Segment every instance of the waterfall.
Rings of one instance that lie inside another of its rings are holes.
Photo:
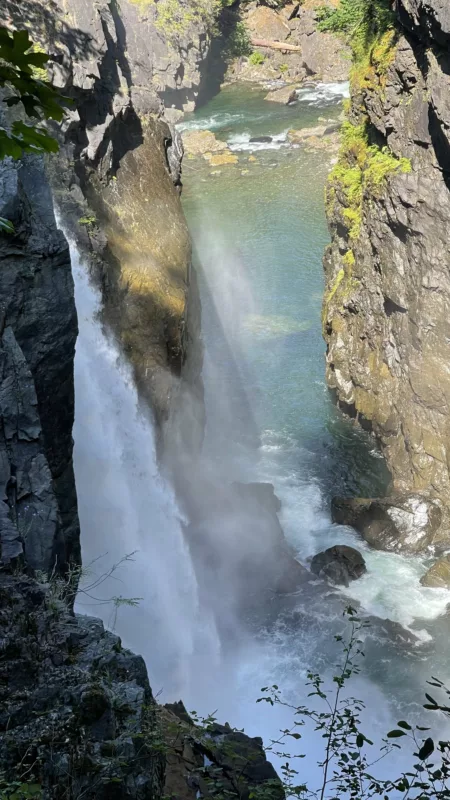
[[[99,616],[122,637],[123,643],[145,657],[154,693],[161,692],[165,699],[192,697],[191,676],[198,675],[198,665],[206,659],[211,666],[219,656],[219,646],[212,616],[199,605],[197,584],[190,554],[183,535],[183,521],[172,489],[160,475],[156,459],[154,430],[151,418],[140,409],[130,370],[121,357],[117,347],[104,330],[99,319],[101,300],[99,292],[93,285],[75,247],[71,243],[71,252],[79,326],[75,365],[76,409],[74,432],[74,462],[77,485],[84,571],[77,603],[77,612]]]

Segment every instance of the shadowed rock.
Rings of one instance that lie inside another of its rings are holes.
[[[336,585],[341,585],[348,586],[350,582],[359,578],[367,571],[363,556],[354,548],[344,545],[336,545],[314,556],[311,562],[311,571],[318,576],[326,578]]]
[[[371,546],[377,549],[409,554],[416,554],[443,548],[448,537],[448,533],[442,524],[442,512],[439,503],[418,495],[405,495],[376,499],[365,499],[355,498],[347,499],[335,498],[332,502],[332,518],[334,522],[355,528]]]

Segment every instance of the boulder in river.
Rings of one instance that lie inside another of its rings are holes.
[[[208,153],[218,153],[228,151],[228,147],[226,143],[217,139],[213,132],[206,130],[187,130],[182,132],[182,139],[185,152],[187,155],[196,156],[204,155]]]
[[[250,137],[250,143],[271,143],[273,140],[271,136],[265,135],[260,136]]]
[[[336,545],[314,556],[311,562],[311,571],[318,576],[326,578],[336,585],[341,585],[348,586],[350,582],[359,578],[367,571],[364,559],[359,551],[351,547],[344,545]]]
[[[441,558],[431,566],[425,574],[421,578],[420,582],[423,586],[435,588],[441,588],[450,589],[450,555],[446,555]]]
[[[264,99],[268,101],[275,102],[286,105],[289,105],[297,100],[297,93],[296,88],[291,85],[289,85],[278,89],[272,90],[266,95]]]
[[[439,503],[419,494],[410,494],[373,499],[349,498],[351,499],[334,498],[332,502],[332,518],[334,522],[355,528],[371,546],[376,549],[408,554],[425,553],[430,550],[443,550],[449,534],[442,527],[442,512]]]
[[[303,128],[298,130],[292,129],[288,131],[288,136],[289,140],[293,143],[303,143],[308,139],[314,137],[322,137],[327,134],[328,129],[326,125],[317,126],[308,128]]]

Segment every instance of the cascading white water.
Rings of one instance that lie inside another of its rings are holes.
[[[207,610],[199,607],[197,585],[190,555],[183,536],[181,515],[172,490],[160,476],[156,462],[154,434],[151,419],[140,411],[136,392],[129,369],[120,357],[117,348],[104,331],[98,317],[101,298],[89,279],[86,267],[81,263],[76,249],[72,244],[71,253],[80,330],[75,361],[76,413],[74,432],[74,461],[78,494],[83,564],[88,573],[83,579],[82,588],[101,581],[94,589],[79,594],[77,608],[79,612],[101,616],[107,625],[115,627],[126,645],[146,658],[154,691],[161,691],[164,697],[190,696],[189,676],[196,673],[192,662],[206,660],[213,665],[218,654],[218,643],[213,621]],[[116,612],[111,597],[140,598],[136,606],[120,605]],[[106,581],[101,577],[131,552],[134,560],[123,563]]]

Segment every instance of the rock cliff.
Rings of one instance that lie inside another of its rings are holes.
[[[90,252],[93,274],[103,288],[104,318],[132,362],[142,397],[151,402],[158,422],[163,423],[180,397],[178,377],[185,371],[190,391],[201,392],[199,348],[187,346],[197,337],[200,311],[190,267],[190,243],[179,200],[180,144],[162,114],[162,95],[185,85],[185,96],[176,94],[182,107],[191,101],[206,33],[198,31],[189,53],[176,55],[161,46],[151,4],[81,0],[66,2],[23,0],[2,5],[0,22],[28,26],[35,37],[53,53],[53,80],[76,101],[61,137],[61,152],[46,167],[38,156],[24,158],[20,165],[5,160],[0,166],[0,215],[14,223],[14,234],[0,234],[0,604],[0,796],[38,797],[42,800],[132,800],[155,800],[217,796],[216,783],[242,799],[259,789],[280,800],[285,796],[274,769],[266,760],[261,741],[216,724],[205,731],[187,719],[180,730],[180,703],[162,712],[153,699],[143,659],[123,649],[119,637],[105,631],[100,620],[74,615],[72,610],[80,572],[80,541],[72,457],[72,429],[74,413],[73,367],[77,327],[69,251],[64,235],[57,229],[48,175],[66,224],[81,247]]]
[[[397,0],[394,25],[375,42],[364,59],[353,68],[351,101],[344,129],[340,160],[331,174],[326,196],[332,243],[325,256],[326,289],[323,313],[324,333],[327,345],[327,379],[342,408],[379,437],[397,491],[430,494],[448,510],[450,498],[450,387],[449,370],[450,358],[449,307],[450,289],[448,228],[450,216],[450,10],[444,0]]]
[[[54,84],[74,101],[60,135],[61,149],[58,158],[50,161],[51,182],[63,220],[80,247],[91,256],[93,273],[103,292],[104,319],[133,366],[141,398],[150,403],[160,430],[169,417],[170,409],[178,403],[181,371],[195,393],[202,393],[199,373],[200,359],[191,359],[186,367],[188,343],[198,340],[200,323],[195,281],[191,271],[191,246],[179,196],[182,148],[180,139],[164,115],[163,100],[179,108],[192,108],[202,79],[201,70],[208,51],[209,38],[204,20],[197,20],[181,34],[173,35],[159,28],[155,4],[125,0],[119,4],[102,0],[72,0],[69,5],[61,0],[49,0],[45,2],[8,0],[0,12],[0,23],[26,27],[51,56],[50,73]],[[201,434],[201,422],[199,418],[197,439]]]
[[[64,236],[56,228],[50,191],[40,158],[27,157],[21,166],[5,161],[0,166],[0,214],[11,220],[15,227],[15,235],[0,235],[0,399],[1,529],[1,558],[4,563],[16,558],[25,550],[28,563],[35,569],[47,571],[57,562],[60,568],[69,560],[79,561],[79,529],[72,459],[72,428],[74,413],[73,365],[77,327],[69,252]]]

